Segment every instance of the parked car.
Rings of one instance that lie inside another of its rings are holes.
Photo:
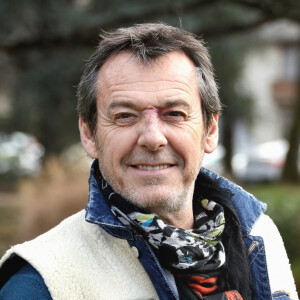
[[[248,152],[238,153],[233,156],[232,163],[232,168],[234,177],[243,182],[274,182],[280,180],[282,169],[285,163],[285,160],[288,149],[288,142],[284,138],[261,144],[249,149]],[[204,166],[209,169],[222,175],[224,172],[224,166],[223,161],[225,154],[225,148],[221,145],[217,147],[216,152],[205,156],[203,163]],[[299,173],[300,171],[300,151],[299,154],[298,163]]]
[[[35,173],[40,170],[42,158],[44,154],[44,148],[38,141],[34,136],[21,132],[15,132],[11,134],[0,133],[0,174],[26,175],[31,175]]]
[[[236,154],[233,158],[232,162],[233,170],[235,177],[242,181],[249,182],[272,182],[280,180],[282,169],[285,163],[285,160],[288,149],[288,142],[283,139],[273,141],[264,143],[257,146],[252,149],[247,153],[242,153]],[[300,170],[300,164],[299,167]]]

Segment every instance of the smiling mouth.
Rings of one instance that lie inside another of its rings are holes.
[[[160,165],[153,166],[145,165],[134,165],[133,167],[137,168],[137,169],[149,171],[162,170],[170,167],[173,165],[167,164],[164,164]]]

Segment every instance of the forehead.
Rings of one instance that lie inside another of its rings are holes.
[[[110,57],[100,69],[98,80],[98,86],[99,92],[104,90],[109,91],[117,86],[129,90],[140,90],[154,92],[163,89],[167,86],[170,88],[175,87],[178,89],[197,89],[196,70],[194,63],[182,52],[172,52],[153,60],[148,63],[138,62],[136,58],[128,51],[123,51]]]

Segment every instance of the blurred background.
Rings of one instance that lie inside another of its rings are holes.
[[[0,256],[10,245],[33,237],[51,228],[67,216],[85,207],[88,195],[87,181],[90,163],[80,146],[77,125],[76,100],[76,88],[85,62],[97,45],[100,29],[106,31],[143,22],[163,22],[186,29],[204,38],[212,56],[224,108],[220,124],[221,137],[218,149],[212,154],[205,157],[205,166],[228,177],[238,183],[268,204],[268,213],[278,226],[286,246],[299,291],[300,289],[300,158],[300,91],[299,87],[300,47],[300,2],[296,0],[157,0],[148,1],[134,0],[129,1],[113,0],[63,0],[59,1],[15,0],[1,0],[0,5],[0,233]]]

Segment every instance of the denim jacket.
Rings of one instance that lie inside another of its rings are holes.
[[[248,253],[248,258],[252,280],[252,288],[253,298],[262,300],[279,298],[283,300],[291,299],[285,291],[279,291],[272,294],[270,287],[268,271],[266,264],[266,256],[263,237],[250,235],[251,230],[259,216],[263,214],[267,207],[266,204],[262,203],[240,187],[220,176],[202,167],[201,171],[212,179],[218,181],[220,190],[230,190],[233,195],[231,199],[232,203],[236,210],[241,226],[243,237]],[[93,175],[93,168],[92,166],[89,182],[90,187],[89,200],[86,210],[86,221],[100,225],[106,232],[114,236],[127,240],[131,247],[135,247],[139,254],[139,260],[147,272],[152,282],[155,287],[160,299],[179,299],[177,293],[173,290],[171,285],[150,246],[141,236],[135,234],[124,226],[112,213],[102,194],[98,189],[97,182]]]

